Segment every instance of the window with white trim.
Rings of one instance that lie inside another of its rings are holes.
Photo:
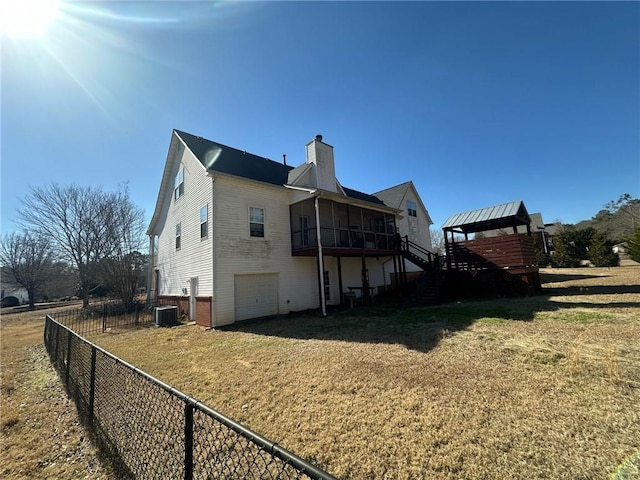
[[[201,239],[207,238],[208,234],[208,205],[204,205],[200,210],[200,235]]]
[[[407,202],[407,209],[408,215],[413,217],[417,217],[417,203],[409,200]]]
[[[181,223],[177,223],[179,224],[176,224],[176,250],[177,250],[181,248]]]
[[[175,177],[174,184],[174,198],[177,199],[183,195],[184,193],[184,169],[181,167]]]
[[[264,223],[265,213],[263,208],[253,207],[249,207],[249,219],[250,237],[264,237]]]

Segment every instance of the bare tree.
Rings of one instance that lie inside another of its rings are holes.
[[[432,246],[432,251],[440,255],[445,255],[445,244],[444,235],[442,230],[431,226],[430,231]]]
[[[91,284],[96,276],[96,266],[108,251],[108,225],[105,218],[109,211],[108,196],[101,188],[54,184],[44,187],[31,187],[18,212],[19,221],[28,229],[42,232],[47,235],[60,256],[75,266],[79,277],[79,291],[84,307],[88,307]]]
[[[105,258],[100,263],[102,273],[115,294],[122,300],[125,306],[129,309],[133,306],[140,278],[144,275],[146,267],[146,256],[139,252],[144,246],[146,225],[144,211],[131,202],[126,184],[116,192],[109,195],[105,217],[107,249],[105,253]]]
[[[34,308],[36,295],[45,283],[50,279],[53,272],[51,268],[52,262],[52,251],[50,243],[46,236],[35,233],[12,233],[3,237],[0,241],[0,262],[3,267],[3,274],[7,274],[8,278],[3,278],[2,281],[9,281],[24,288],[28,295],[29,308]]]
[[[53,272],[50,280],[43,287],[44,293],[48,299],[52,299],[76,295],[78,288],[78,277],[76,268],[68,263],[57,260],[54,260],[52,267]]]

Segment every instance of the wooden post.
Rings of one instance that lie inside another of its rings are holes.
[[[319,202],[318,197],[315,197],[314,205],[315,207],[316,227],[317,243],[317,257],[319,281],[320,293],[320,305],[322,316],[326,318],[326,301],[324,287],[324,263],[321,236],[321,231],[319,209]]]
[[[392,282],[392,286],[395,291],[398,287],[398,278],[397,259],[397,255],[394,254],[393,257],[394,277],[393,275],[394,282]]]
[[[92,345],[91,350],[90,382],[89,403],[88,421],[91,426],[93,424],[94,412],[95,390],[95,384],[96,362],[96,347]]]
[[[451,259],[451,254],[453,250],[452,248],[450,252],[449,245],[449,236],[448,234],[449,232],[445,230],[444,232],[445,248],[445,257],[447,265],[447,270],[451,270],[452,266]]]
[[[368,273],[366,267],[366,260],[364,252],[361,257],[361,264],[362,268],[361,273],[362,278],[363,298],[363,304],[369,304],[370,295],[369,290],[369,284]]]
[[[339,256],[335,258],[337,258],[337,264],[338,274],[339,284],[340,300],[340,304],[343,305],[344,304],[343,287],[342,271],[341,264],[341,257]]]

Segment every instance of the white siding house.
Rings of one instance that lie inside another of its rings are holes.
[[[333,149],[318,136],[306,145],[306,162],[295,168],[174,129],[172,135],[156,206],[148,231],[150,238],[150,295],[179,304],[180,310],[201,325],[220,326],[242,320],[318,308],[325,314],[327,306],[343,304],[345,292],[354,292],[367,299],[381,286],[390,284],[391,273],[401,269],[398,232],[427,249],[431,246],[429,232],[430,218],[412,183],[405,184],[403,201],[417,205],[416,215],[404,215],[405,205],[392,205],[383,198],[342,187],[335,177]]]
[[[387,205],[399,210],[399,217],[397,222],[398,232],[402,237],[407,239],[419,248],[432,251],[432,243],[430,229],[433,222],[416,189],[412,181],[408,181],[399,185],[374,193],[373,195],[380,199]],[[416,272],[421,271],[421,267],[413,263],[408,259],[404,259],[404,264],[407,271],[412,272]]]

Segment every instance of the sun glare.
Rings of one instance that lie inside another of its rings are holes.
[[[57,15],[59,5],[57,0],[0,0],[0,32],[4,35],[11,37],[37,37],[43,35],[49,26],[55,19]]]

